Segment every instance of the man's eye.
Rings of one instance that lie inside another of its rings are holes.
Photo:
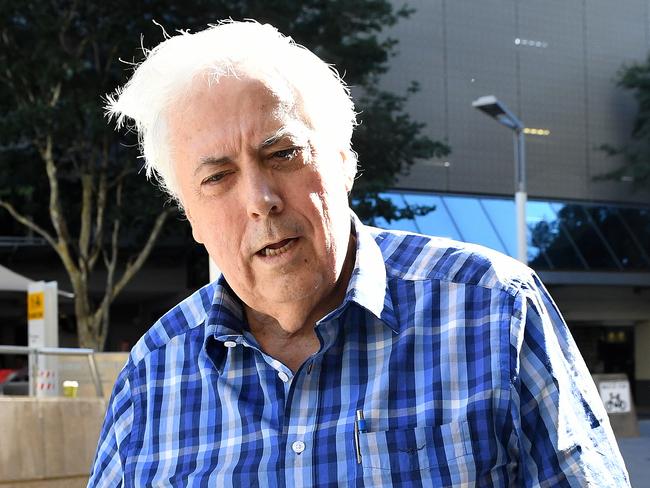
[[[290,160],[294,158],[299,154],[300,148],[296,147],[293,147],[288,149],[277,151],[272,154],[272,157],[275,159]]]
[[[228,172],[221,172],[209,176],[203,180],[202,180],[201,184],[209,184],[216,183],[223,179],[223,178],[229,174]]]

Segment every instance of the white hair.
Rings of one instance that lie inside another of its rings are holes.
[[[270,24],[262,25],[254,21],[225,21],[193,34],[181,31],[178,35],[168,38],[146,54],[146,58],[137,68],[125,86],[107,97],[106,111],[109,118],[116,117],[118,129],[123,126],[126,118],[132,119],[139,135],[140,147],[145,163],[147,177],[157,179],[164,189],[180,204],[179,191],[172,161],[165,115],[170,106],[182,96],[199,76],[208,74],[207,82],[217,81],[221,77],[253,72],[260,75],[263,81],[280,80],[298,96],[305,115],[317,133],[346,154],[346,173],[352,179],[356,172],[356,155],[351,148],[352,131],[356,123],[356,115],[349,91],[336,70],[305,48],[282,34]]]

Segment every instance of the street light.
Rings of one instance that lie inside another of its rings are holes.
[[[515,195],[516,215],[517,249],[517,259],[526,264],[527,261],[526,204],[527,200],[526,183],[526,173],[524,127],[523,123],[501,102],[493,95],[483,96],[472,102],[472,106],[483,112],[494,119],[501,124],[513,130],[514,140],[515,162]]]

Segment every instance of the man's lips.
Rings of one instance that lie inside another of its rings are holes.
[[[285,253],[292,248],[295,244],[298,238],[294,237],[295,238],[289,238],[273,243],[267,245],[255,254],[265,257],[271,257],[278,256]]]

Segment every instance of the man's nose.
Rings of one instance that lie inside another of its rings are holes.
[[[248,216],[255,219],[282,212],[284,206],[283,201],[276,183],[271,175],[267,174],[262,170],[255,170],[247,176],[246,195]]]

